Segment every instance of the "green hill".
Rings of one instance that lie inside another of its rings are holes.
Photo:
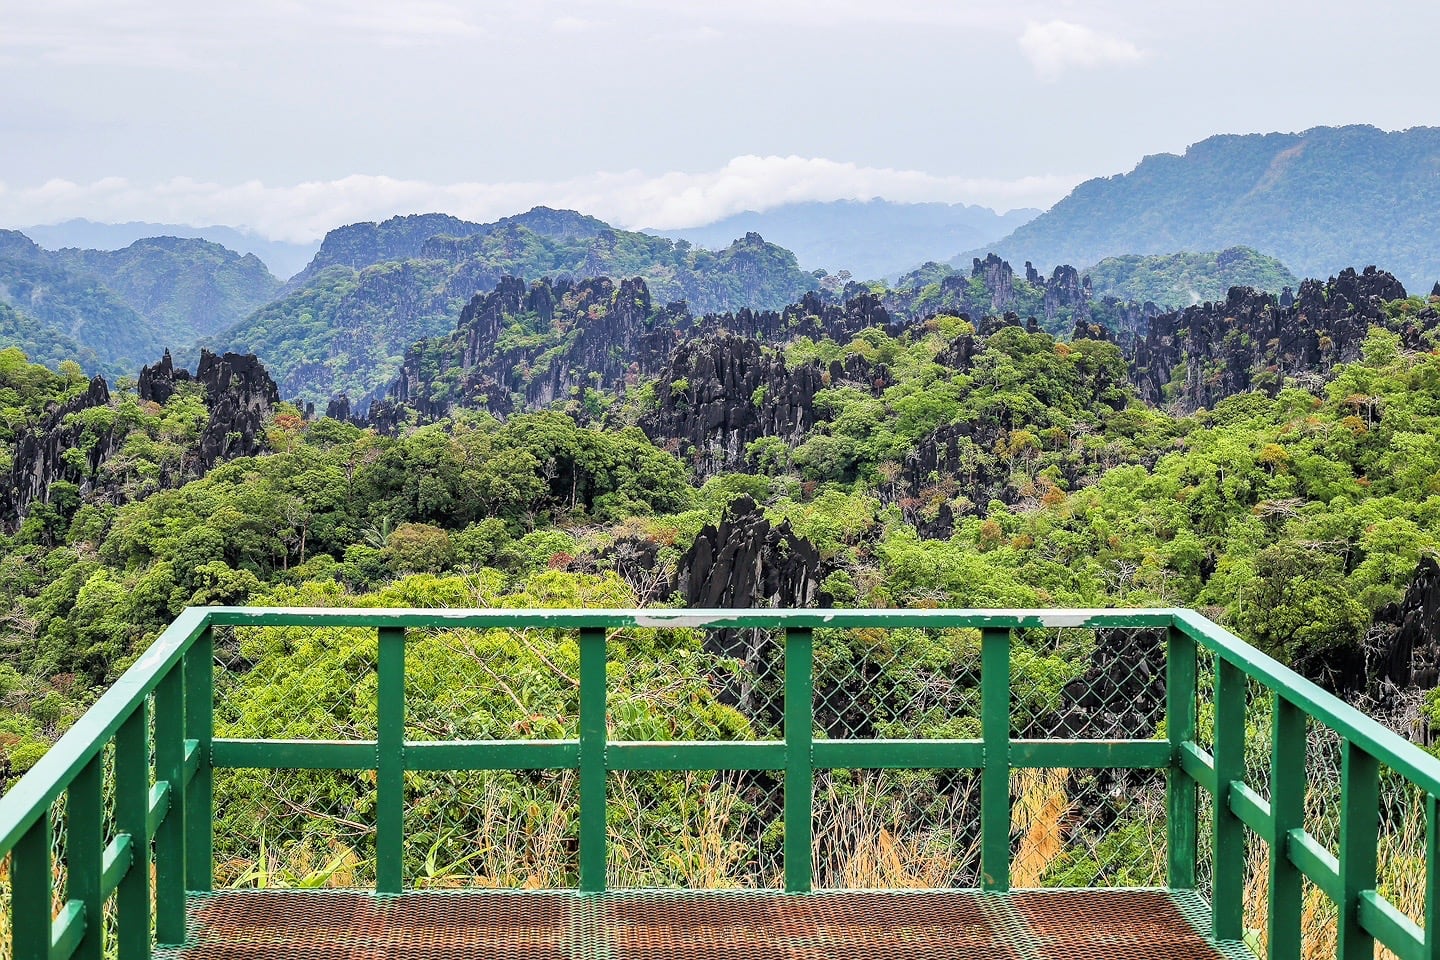
[[[1225,249],[1239,244],[1267,252],[1305,276],[1329,276],[1351,265],[1381,264],[1415,292],[1427,290],[1440,274],[1440,249],[1432,241],[1440,232],[1440,128],[1420,127],[1389,133],[1369,126],[1316,127],[1305,132],[1215,136],[1193,145],[1181,156],[1163,154],[1147,157],[1131,173],[1084,182],[1047,212],[998,242],[961,254],[951,262],[962,265],[991,251],[1015,263],[1029,259],[1042,269],[1065,263],[1096,263],[1111,256]]]
[[[44,360],[73,358],[86,363],[85,352],[64,353],[70,343],[94,352],[90,371],[112,375],[134,375],[164,347],[157,325],[133,309],[94,275],[68,267],[15,231],[0,231],[0,301],[12,308],[12,316],[5,320],[6,340]]]
[[[1090,280],[1093,295],[1172,307],[1188,306],[1199,302],[1223,300],[1231,286],[1248,286],[1278,295],[1285,287],[1296,288],[1300,281],[1282,262],[1245,247],[1235,247],[1217,252],[1144,256],[1132,255],[1108,258],[1080,272]]]
[[[0,302],[11,308],[0,321],[0,342],[19,346],[37,361],[53,366],[63,359],[75,359],[90,372],[111,376],[134,375],[168,347],[186,348],[202,337],[234,325],[278,292],[279,283],[254,255],[242,256],[209,241],[168,237],[143,239],[115,252],[69,248],[48,252],[17,231],[0,231]]]
[[[97,277],[131,307],[157,324],[168,346],[176,347],[231,327],[275,296],[281,285],[254,254],[241,255],[218,244],[199,239],[155,237],[138,240],[123,249],[111,251],[66,248],[52,254],[55,261]]]

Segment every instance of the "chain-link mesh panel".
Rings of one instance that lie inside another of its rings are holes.
[[[1126,887],[1166,885],[1166,793],[1164,772],[1102,769],[1022,769],[1012,773],[1011,882],[1014,888],[1043,887]]]
[[[406,739],[429,741],[575,738],[578,730],[578,648],[574,632],[545,629],[499,628],[484,630],[408,630],[406,641]]]
[[[1197,846],[1196,869],[1196,889],[1207,902],[1213,902],[1214,861],[1213,856],[1214,800],[1209,791],[1199,787],[1197,791]]]
[[[67,835],[65,819],[66,798],[63,793],[50,807],[49,814],[51,833],[51,904],[52,916],[57,915],[67,901],[67,888],[69,873],[69,866],[66,859],[67,847]]]
[[[611,773],[607,783],[608,851],[608,884],[617,887],[716,889],[731,888],[770,888],[782,886],[783,800],[778,771],[630,772]]]
[[[1198,647],[1197,652],[1196,687],[1197,693],[1195,743],[1202,749],[1213,754],[1214,745],[1215,711],[1214,695],[1216,679],[1216,659],[1214,653],[1203,647]]]
[[[609,885],[624,887],[686,887],[701,889],[774,887],[782,883],[783,802],[782,775],[779,771],[619,771],[610,773],[607,784]],[[779,739],[783,734],[785,637],[783,630],[627,630],[612,633],[606,646],[610,665],[624,664],[622,671],[613,671],[607,713],[608,737],[618,741],[688,741],[721,742]]]
[[[574,887],[578,876],[578,777],[574,771],[410,771],[405,774],[406,794],[403,862],[405,885],[416,888],[484,887],[546,889]]]
[[[1341,799],[1341,738],[1327,726],[1311,718],[1307,718],[1306,768],[1308,781],[1305,800],[1304,829],[1334,855],[1338,855]]]
[[[1308,878],[1302,879],[1301,960],[1330,960],[1337,955],[1338,925],[1338,908],[1326,894]]]
[[[747,629],[658,631],[631,629],[614,632],[607,643],[609,663],[624,665],[613,676],[608,701],[609,737],[626,741],[663,741],[670,740],[725,741],[781,738],[784,707],[784,630]]]
[[[374,883],[375,771],[287,770],[217,770],[215,774],[215,882],[218,887],[364,887]]]
[[[1268,688],[1256,680],[1246,677],[1246,686],[1244,776],[1246,784],[1258,794],[1268,800],[1270,796],[1272,743],[1274,710],[1272,697]]]
[[[1094,630],[1055,628],[1016,631],[1011,646],[1012,735],[1023,738],[1143,739],[1159,737],[1165,710],[1165,679],[1166,631],[1146,628],[1121,628]]]
[[[1256,956],[1262,960],[1268,957],[1269,880],[1270,854],[1269,845],[1260,837],[1246,828],[1245,835],[1245,867],[1242,924],[1242,938]]]
[[[815,670],[814,713],[818,735],[834,739],[901,738],[978,739],[980,732],[980,633],[975,629],[891,629],[817,630],[815,636]]]
[[[218,886],[258,887],[311,886],[364,886],[374,882],[375,772],[368,770],[238,770],[215,771],[215,881]],[[377,635],[374,629],[296,627],[216,628],[215,632],[215,736],[236,738],[356,741],[376,739]]]
[[[1377,889],[1382,896],[1413,921],[1423,926],[1426,906],[1426,836],[1427,826],[1423,791],[1389,768],[1382,765],[1380,786],[1381,812],[1378,854]]]
[[[980,773],[970,770],[911,770],[841,769],[816,772],[813,806],[813,875],[816,888],[851,889],[976,887],[980,881]]]
[[[377,634],[374,629],[324,627],[216,628],[215,729],[216,737],[321,740],[372,740],[376,738],[376,666]],[[217,794],[217,806],[224,800]]]

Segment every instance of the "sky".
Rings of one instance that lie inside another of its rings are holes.
[[[870,199],[980,203],[997,209],[1049,206],[1086,178],[1129,172],[1145,155],[1176,151],[1213,134],[1303,130],[1318,125],[1369,123],[1387,130],[1440,124],[1433,47],[1440,28],[1438,0],[1374,0],[1364,6],[1321,0],[635,0],[245,0],[217,5],[184,0],[0,0],[0,225],[15,227],[70,219],[232,225],[278,240],[306,242],[343,223],[434,210],[485,222],[541,204],[582,210],[623,227],[675,229],[801,200]]]

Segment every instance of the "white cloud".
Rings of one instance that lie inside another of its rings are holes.
[[[1053,20],[1043,23],[1030,21],[1018,41],[1022,51],[1042,79],[1055,80],[1069,68],[1091,68],[1104,65],[1133,63],[1143,59],[1145,54],[1131,41],[1098,32],[1085,26],[1061,20]]]
[[[707,223],[744,210],[763,210],[786,203],[879,197],[902,202],[934,201],[980,203],[1003,210],[1021,206],[1048,206],[1083,178],[1071,175],[1030,176],[1011,180],[931,175],[923,171],[870,167],[820,158],[742,155],[717,170],[649,175],[640,171],[604,172],[558,181],[467,182],[446,184],[364,175],[274,187],[255,180],[227,185],[180,178],[147,185],[114,176],[86,184],[56,179],[34,187],[0,186],[0,222],[19,226],[57,222],[77,217],[106,222],[138,220],[198,225],[222,224],[249,228],[269,238],[301,242],[318,238],[334,226],[400,214],[437,211],[483,222],[541,205],[581,210],[623,227],[679,228]]]

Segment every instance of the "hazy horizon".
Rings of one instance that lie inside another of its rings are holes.
[[[11,227],[84,219],[232,226],[278,241],[309,242],[344,223],[433,210],[484,222],[540,205],[577,209],[626,228],[678,229],[794,202],[880,197],[899,202],[961,202],[1005,210],[1049,206],[1082,180],[1128,172],[1146,155],[1178,151],[1209,136],[1368,123],[1389,131],[1440,122],[1425,74],[1440,8],[1414,0],[1386,0],[1367,14],[1386,26],[1386,43],[1361,45],[1333,24],[1354,11],[1335,2],[1255,5],[1221,0],[1175,8],[1128,1],[1025,0],[1002,7],[973,0],[896,0],[882,8],[855,0],[737,0],[720,8],[693,2],[562,0],[472,5],[430,0],[295,3],[273,0],[214,10],[171,0],[75,1],[14,7],[0,15],[0,79],[25,95],[0,103],[0,126],[9,147],[0,161],[0,223]]]

